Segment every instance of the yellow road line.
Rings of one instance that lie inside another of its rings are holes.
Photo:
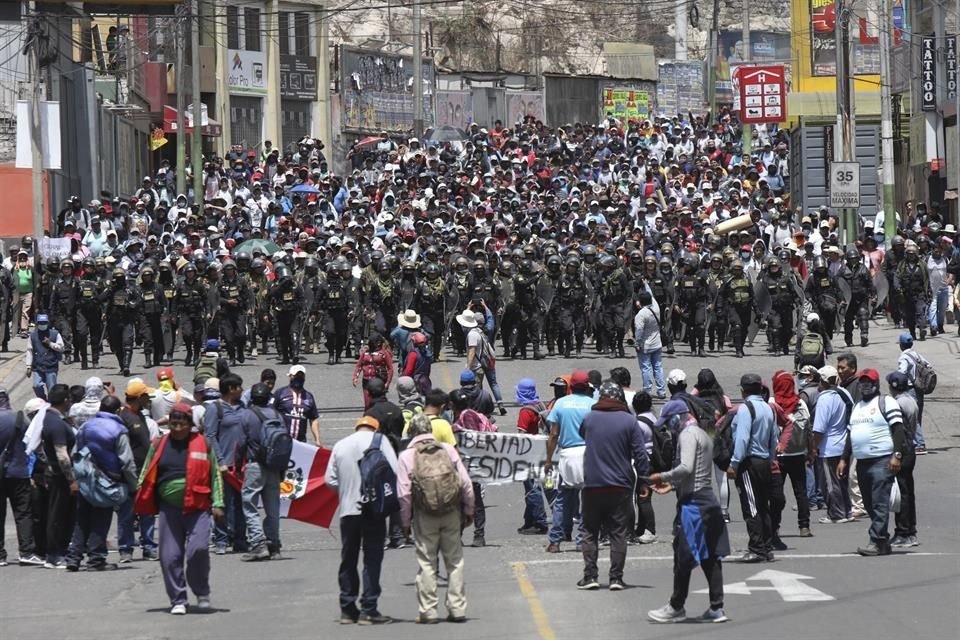
[[[526,565],[522,562],[513,562],[512,568],[522,594],[526,600],[539,636],[540,640],[556,640],[556,636],[550,625],[547,614],[527,573]]]

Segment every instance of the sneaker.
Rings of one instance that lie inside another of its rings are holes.
[[[226,546],[225,544],[217,544],[215,547],[215,551],[214,551],[216,555],[226,555],[227,551]]]
[[[915,448],[915,455],[926,455],[928,452],[926,447],[924,446],[919,446]]]
[[[211,600],[209,595],[205,596],[198,596],[197,601],[197,608],[201,610],[207,610],[211,609]]]
[[[472,546],[476,548],[481,548],[485,547],[485,537],[482,535],[474,535]]]
[[[338,622],[342,625],[355,624],[358,622],[358,618],[357,614],[343,613],[342,612]]]
[[[6,558],[2,558],[4,559],[0,559],[0,567],[5,567],[9,565],[9,563]]]
[[[799,537],[804,538],[808,538],[813,537],[814,533],[813,535],[811,531],[809,528],[801,528],[799,531]]]
[[[587,578],[585,577],[578,581],[576,586],[580,590],[598,590],[600,587],[599,582],[594,578]]]
[[[66,560],[60,559],[55,562],[49,561],[44,562],[43,567],[46,569],[66,569],[67,565]]]
[[[599,541],[599,546],[602,547],[609,547],[610,545],[610,541],[608,536],[603,536]]]
[[[176,604],[171,607],[170,613],[173,615],[187,615],[187,608],[185,604]]]
[[[867,516],[867,512],[863,510],[859,509],[855,509],[851,511],[849,519],[847,519],[851,521],[859,518],[863,518]]]
[[[647,615],[648,619],[657,623],[674,623],[681,622],[686,619],[685,608],[675,609],[668,603],[668,604],[658,609],[650,610]]]
[[[549,543],[545,549],[546,553],[561,553],[560,543]]]
[[[279,549],[270,551],[269,560],[283,560],[284,557]]]
[[[724,523],[725,523],[729,524],[731,521],[729,513],[725,512],[723,513],[723,517]]]
[[[786,551],[789,547],[778,537],[780,536],[775,536],[772,541],[771,545],[774,550],[781,551]]]
[[[143,549],[142,556],[143,560],[148,561],[159,561],[159,554],[158,550],[154,549]]]
[[[71,573],[79,572],[80,567],[79,562],[71,562],[66,564],[65,568],[67,572],[73,572]]]
[[[370,613],[361,613],[357,621],[358,625],[383,625],[392,623],[393,619],[380,613],[378,610]]]
[[[119,551],[119,563],[122,564],[132,563],[133,559],[133,553],[130,551]]]
[[[916,547],[920,544],[918,540],[917,536],[913,535],[914,536],[906,536],[904,546],[907,547]]]
[[[897,548],[901,547],[905,547],[906,537],[897,535],[890,542],[890,546]]]
[[[643,534],[639,536],[638,540],[640,544],[648,544],[657,543],[658,539],[657,535],[653,533],[646,529]]]
[[[252,550],[242,555],[241,560],[245,562],[253,562],[265,560],[269,560],[271,555],[269,550],[265,544],[258,545]]]
[[[466,616],[460,615],[455,615],[450,612],[446,618],[447,622],[456,623],[465,623],[467,620]]]
[[[625,590],[626,586],[622,579],[611,579],[609,583],[608,589],[611,591],[618,591]]]
[[[416,624],[429,625],[438,624],[440,621],[438,617],[427,616],[421,614],[416,618],[415,622]]]
[[[763,562],[767,560],[766,554],[761,555],[752,551],[747,551],[741,556],[737,560],[738,562],[745,563],[756,563]]]
[[[45,563],[40,557],[35,554],[31,554],[26,556],[22,556],[18,558],[18,564],[22,566],[41,566]]]
[[[879,545],[871,541],[867,546],[858,548],[856,552],[862,556],[871,557],[885,555],[890,555],[891,552],[890,545]]]
[[[824,516],[817,521],[821,524],[841,524],[851,522],[853,518],[840,518],[835,520],[828,517],[829,516]]]
[[[705,611],[700,620],[704,622],[719,623],[727,622],[729,619],[726,615],[724,610],[722,609],[709,609]]]
[[[626,539],[626,543],[631,546],[640,544],[639,537],[634,533],[629,533]]]
[[[548,532],[548,528],[545,526],[530,525],[518,528],[517,533],[521,535],[544,535]]]

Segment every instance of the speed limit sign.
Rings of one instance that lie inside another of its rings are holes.
[[[856,162],[832,162],[830,168],[830,207],[835,208],[860,208],[860,165]]]

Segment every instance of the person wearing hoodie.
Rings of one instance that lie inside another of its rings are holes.
[[[151,395],[150,412],[152,418],[160,426],[167,425],[170,411],[175,404],[183,402],[192,406],[195,401],[192,394],[179,386],[175,379],[172,367],[166,367],[160,369],[157,373],[158,386]]]
[[[520,408],[517,420],[517,432],[528,435],[539,435],[545,427],[544,418],[546,408],[538,395],[535,381],[530,378],[522,378],[515,387],[515,399]],[[524,519],[523,526],[518,529],[520,535],[545,535],[549,529],[544,501],[545,493],[553,494],[552,479],[550,482],[551,488],[543,487],[540,479],[530,478],[523,482],[525,497]]]
[[[39,314],[36,319],[36,326],[29,336],[25,360],[27,377],[32,379],[33,390],[37,397],[45,399],[50,389],[57,384],[59,365],[65,347],[62,335],[50,326],[49,317],[45,314]]]
[[[77,429],[82,428],[85,423],[96,415],[101,409],[101,400],[107,395],[104,384],[100,378],[96,377],[90,377],[85,381],[84,386],[85,393],[82,401],[71,405],[69,413],[69,417],[73,425]]]
[[[635,417],[626,403],[623,390],[616,382],[608,381],[600,385],[598,401],[584,417],[580,429],[585,445],[583,461],[583,488],[581,494],[581,505],[584,533],[582,544],[584,563],[584,576],[577,584],[577,588],[583,590],[599,589],[597,559],[601,528],[610,539],[610,551],[609,590],[624,590],[623,573],[627,552],[627,534],[632,531],[634,519],[633,509],[634,487],[639,479],[642,485],[648,473],[648,457],[642,433]]]

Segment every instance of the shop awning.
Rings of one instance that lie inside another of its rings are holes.
[[[222,134],[222,128],[220,123],[208,117],[205,107],[201,114],[201,135],[209,137],[220,137]],[[163,114],[163,129],[165,133],[177,134],[177,109],[165,104]],[[193,134],[193,119],[191,111],[186,111],[184,115],[184,123],[185,133],[189,134]]]

